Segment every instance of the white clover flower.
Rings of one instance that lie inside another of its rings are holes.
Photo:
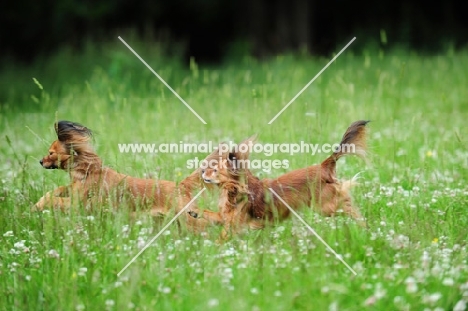
[[[231,278],[233,277],[233,273],[231,268],[227,267],[228,268],[225,268],[223,272],[224,276],[229,277],[227,278]]]
[[[339,310],[338,303],[339,302],[334,301],[336,302],[332,302],[329,306],[328,310],[331,311],[337,311]]]
[[[377,283],[376,286],[376,290],[375,288],[374,296],[378,299],[384,298],[387,292],[387,291],[383,288],[381,283]]]
[[[231,247],[232,248],[227,249],[224,253],[224,256],[232,256],[236,254],[236,250],[235,249]]]
[[[18,249],[23,249],[25,248],[25,244],[23,243],[27,242],[25,240],[21,240],[21,241],[14,243],[14,247]]]
[[[149,228],[142,227],[139,232],[138,235],[148,235],[150,231]]]
[[[161,292],[165,294],[169,294],[171,292],[171,288],[167,287],[160,286],[159,285],[158,290]]]
[[[139,248],[143,248],[146,244],[145,240],[142,237],[138,237],[137,240],[137,247]]]
[[[424,251],[422,257],[421,256],[421,261],[422,261],[424,266],[428,266],[426,265],[430,262],[431,258],[428,252],[426,251]]]
[[[129,225],[124,225],[122,228],[122,233],[126,234],[127,233],[131,230],[130,229]]]
[[[54,258],[59,258],[60,256],[60,255],[56,250],[52,249],[50,250],[49,250],[47,254],[48,254],[49,257]]]
[[[17,250],[13,248],[14,249],[9,249],[11,250],[7,253],[14,255],[18,255],[21,254],[21,251]]]
[[[455,305],[453,309],[453,311],[464,311],[468,308],[467,307],[466,301],[462,300],[459,300]]]
[[[115,305],[115,301],[111,299],[109,299],[105,301],[105,305],[108,307],[111,307]]]
[[[442,296],[442,294],[438,292],[432,294],[423,296],[423,303],[432,304],[436,303]]]
[[[13,231],[8,231],[4,233],[3,236],[5,237],[9,237],[14,236]]]
[[[406,292],[409,293],[413,293],[417,292],[418,288],[416,281],[413,277],[409,277],[405,280],[406,288]]]
[[[208,307],[212,308],[218,306],[219,304],[219,300],[215,298],[211,298],[213,299],[209,299],[208,302]]]
[[[364,304],[365,306],[369,306],[373,305],[377,302],[377,298],[375,296],[371,296],[365,300]]]
[[[86,267],[83,267],[79,268],[77,275],[80,276],[85,276],[87,272],[87,268]]]
[[[392,241],[391,244],[394,249],[400,249],[407,248],[410,244],[410,242],[409,237],[399,234],[401,235],[396,236]]]
[[[205,239],[203,241],[204,246],[212,246],[214,244],[211,240]]]

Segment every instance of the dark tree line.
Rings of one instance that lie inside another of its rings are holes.
[[[96,40],[114,40],[112,36],[117,29],[134,28],[142,35],[152,33],[156,39],[165,37],[167,41],[183,43],[185,56],[194,56],[200,61],[218,61],[225,55],[234,42],[243,43],[247,51],[259,57],[290,51],[305,51],[316,54],[327,54],[357,35],[360,40],[378,41],[381,30],[385,31],[388,41],[401,44],[413,49],[436,50],[449,43],[462,48],[468,41],[468,23],[462,9],[462,2],[453,0],[437,2],[396,1],[297,0],[152,0],[129,1],[125,0],[64,0],[60,1],[50,0],[39,1],[31,0],[16,1],[5,1],[0,6],[0,40],[1,44],[0,55],[23,61],[31,61],[38,55],[48,53],[65,44],[80,48],[84,38]]]

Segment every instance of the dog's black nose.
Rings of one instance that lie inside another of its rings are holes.
[[[40,160],[39,162],[42,166],[43,164],[43,160]]]

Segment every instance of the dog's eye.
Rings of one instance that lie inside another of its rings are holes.
[[[203,170],[200,172],[205,173],[205,169],[201,169]]]
[[[214,169],[214,173],[217,173],[217,169]]]
[[[49,152],[49,155],[53,155],[53,152]]]

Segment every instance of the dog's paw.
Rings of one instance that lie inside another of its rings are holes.
[[[196,218],[200,217],[197,215],[199,214],[194,211],[188,211],[188,213],[191,217]]]
[[[31,211],[35,211],[33,212],[39,211],[43,211],[44,209],[49,203],[51,199],[51,195],[50,192],[48,192],[35,204],[31,207]]]

